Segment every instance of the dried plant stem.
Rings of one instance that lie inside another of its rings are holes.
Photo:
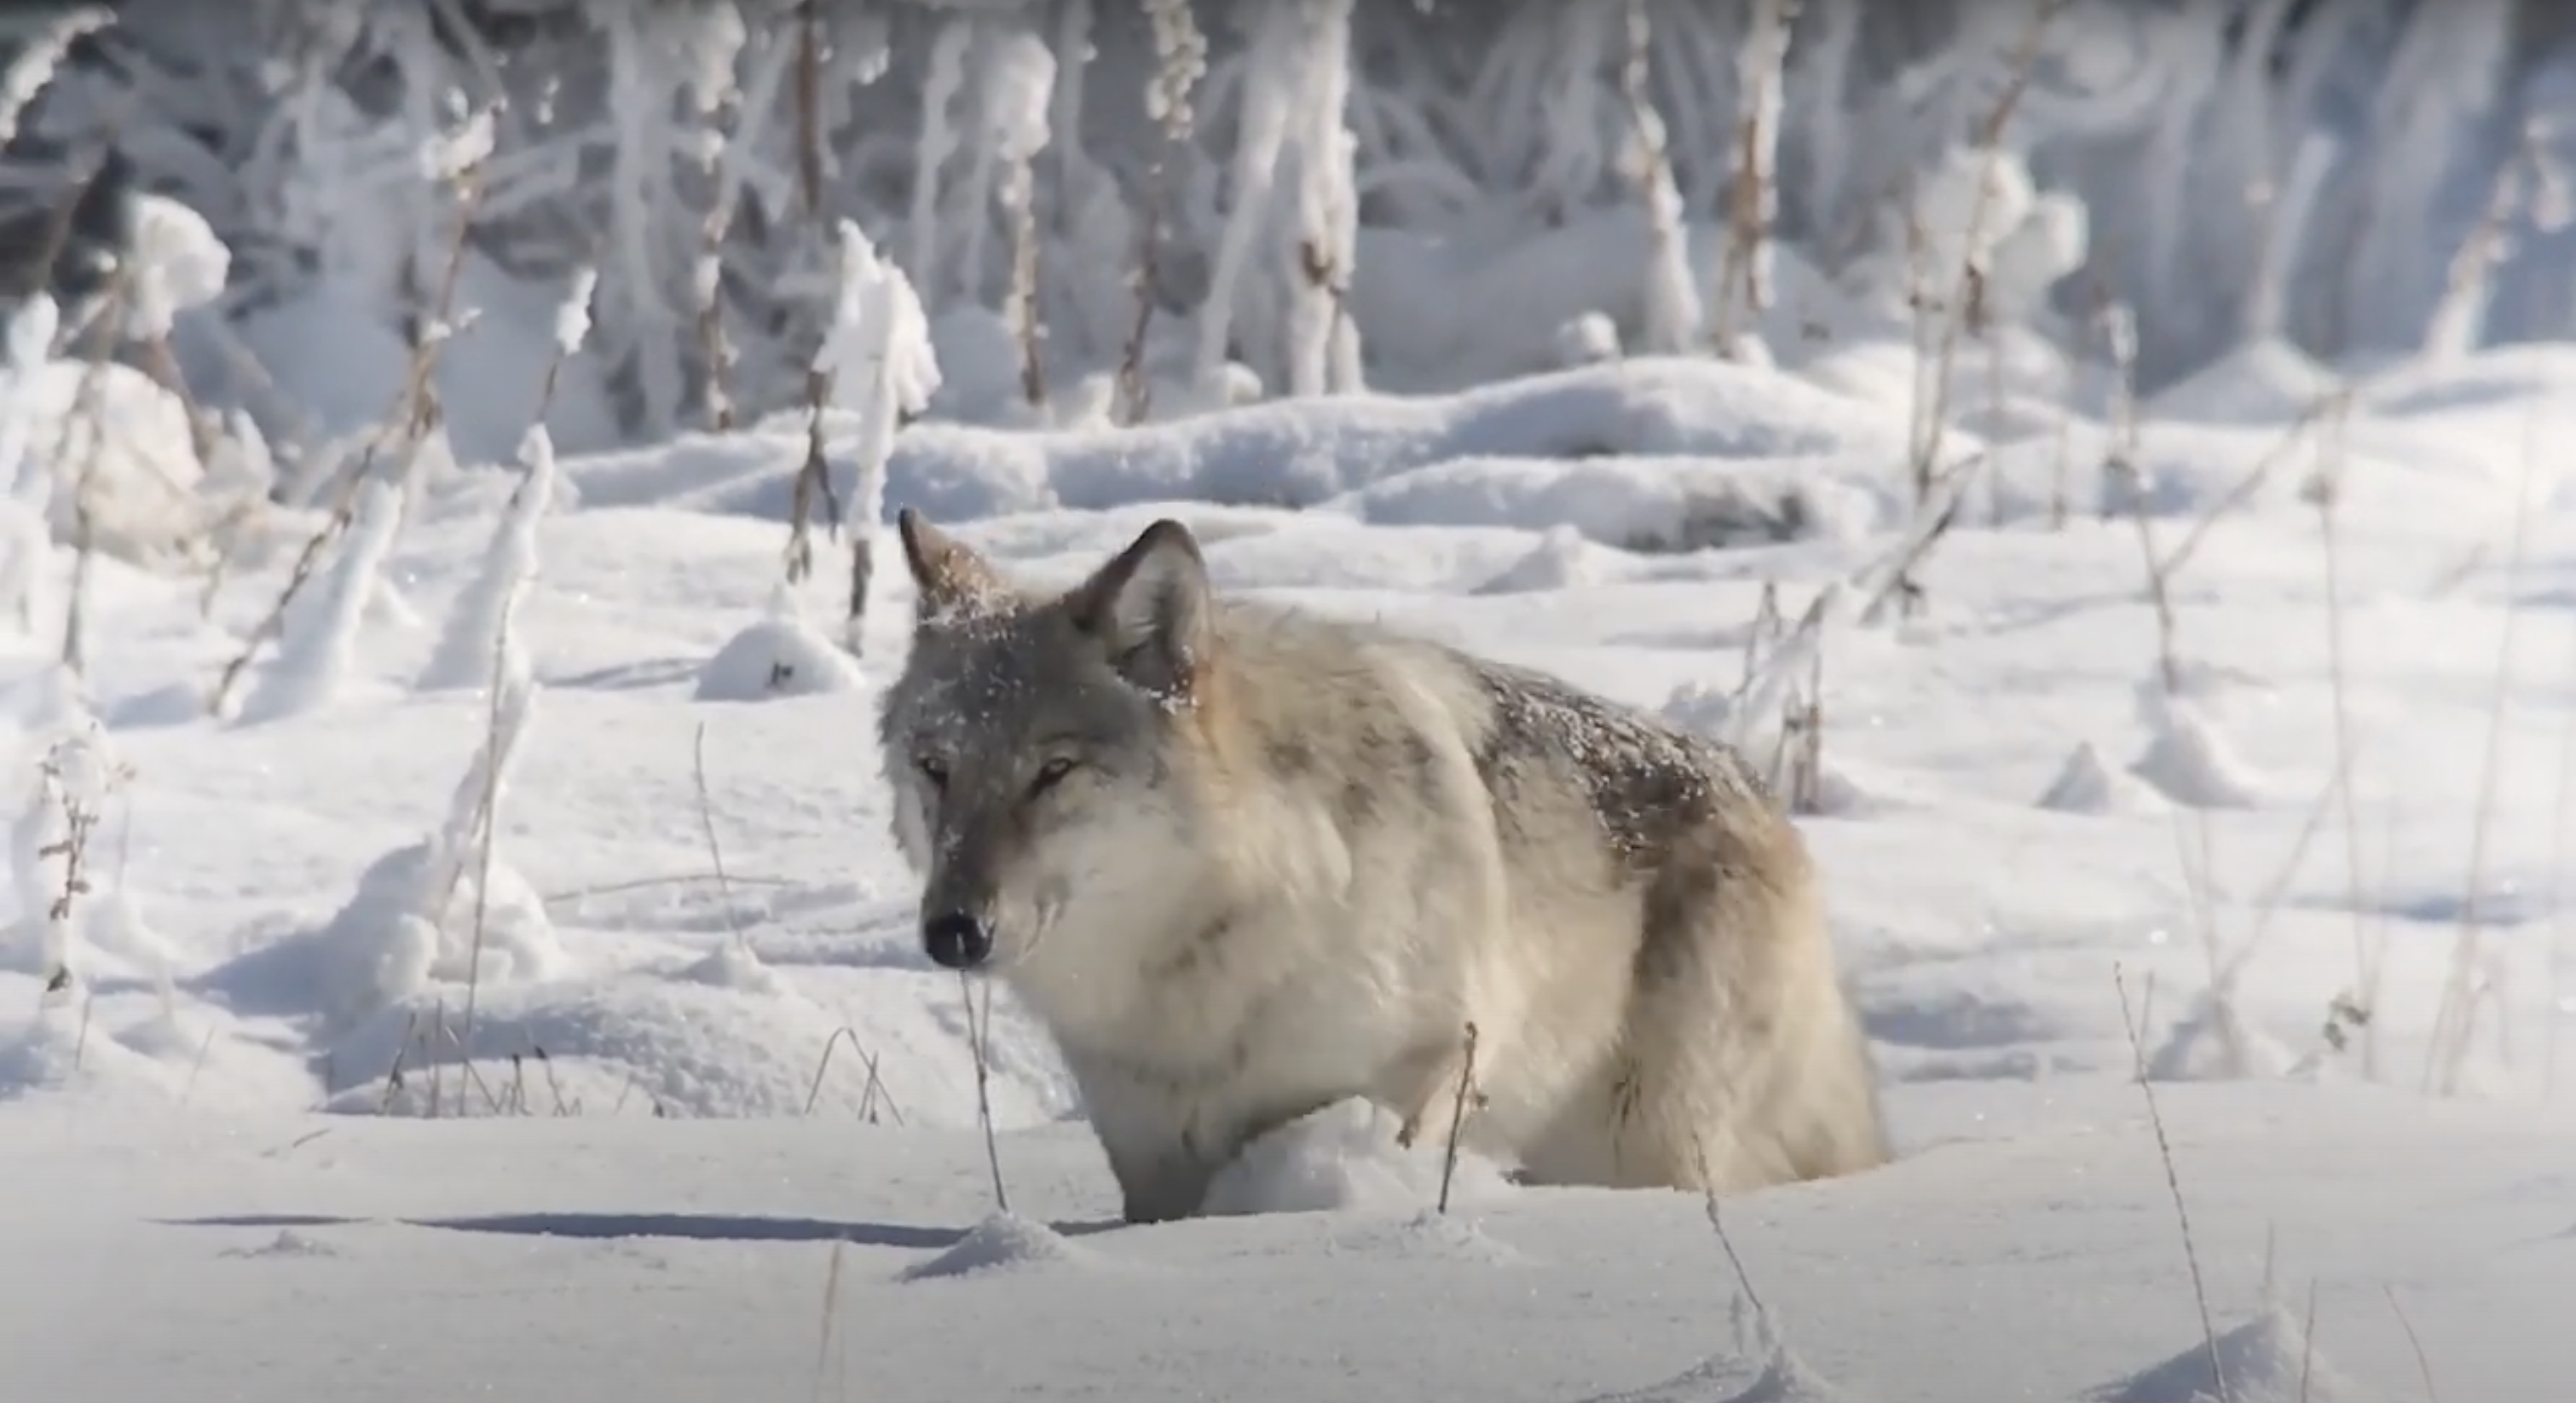
[[[2512,537],[2506,567],[2506,607],[2488,705],[2487,728],[2465,890],[2451,956],[2421,1083],[2423,1091],[2456,1094],[2472,1042],[2476,1023],[2475,978],[2482,946],[2483,893],[2503,757],[2503,741],[2522,609],[2520,594],[2521,576],[2527,555],[2540,444],[2540,405],[2536,400],[2525,416],[2521,469],[2517,475]]]
[[[2175,1211],[2204,1338],[2207,1360],[2221,1403],[2233,1403],[2234,1396],[2228,1381],[2185,1197],[2182,1192],[2170,1142],[2149,1077],[2140,1028],[2133,1015],[2124,971],[2115,963],[2114,980],[2120,1003],[2124,1029],[2132,1054],[2134,1080],[2141,1090],[2170,1197]]]
[[[1010,1211],[1007,1186],[998,1151],[998,1138],[993,1116],[990,1089],[989,1037],[991,1022],[991,984],[986,981],[982,1012],[978,1018],[973,978],[960,970],[959,981],[962,1005],[968,1024],[968,1040],[973,1057],[977,1117],[984,1144],[996,1209],[1004,1214]]]
[[[1151,383],[1146,364],[1148,337],[1161,294],[1161,249],[1174,159],[1186,146],[1196,126],[1192,98],[1204,70],[1206,40],[1197,27],[1189,0],[1148,0],[1145,5],[1153,30],[1159,68],[1151,81],[1150,100],[1159,129],[1157,143],[1144,175],[1142,197],[1137,216],[1135,265],[1133,271],[1134,314],[1123,343],[1115,383],[1113,418],[1118,424],[1142,424],[1151,413]]]
[[[882,1101],[887,1115],[899,1127],[904,1120],[882,1080],[878,1055],[860,1045],[854,1029],[846,1025],[835,1029],[827,1040],[810,1083],[802,1114],[813,1115],[836,1048],[845,1042],[861,1057],[866,1075],[858,1113],[863,1121],[873,1124],[877,1122],[877,1106]]]
[[[1479,1035],[1477,1025],[1471,1020],[1463,1025],[1462,1057],[1453,1106],[1452,1118],[1444,1144],[1443,1163],[1436,1204],[1436,1211],[1445,1215],[1448,1211],[1456,1168],[1471,1101],[1476,1097],[1476,1064]]]
[[[1728,237],[1722,257],[1717,302],[1711,324],[1711,338],[1721,354],[1729,354],[1741,334],[1759,334],[1763,318],[1774,302],[1767,251],[1778,206],[1776,158],[1779,135],[1776,116],[1792,31],[1802,0],[1753,0],[1751,25],[1738,62],[1739,101],[1733,169],[1728,184],[1727,213]]]
[[[2313,498],[2318,513],[2326,595],[2328,663],[2335,745],[2341,766],[2355,764],[2358,742],[2351,716],[2347,635],[2340,530],[2345,415],[2351,402],[2345,396],[2329,424]],[[2340,791],[2348,899],[2352,912],[2352,936],[2356,986],[2346,1009],[2338,1007],[2336,1015],[2358,1026],[2362,1077],[2375,1081],[2380,1075],[2379,1040],[2375,1016],[2385,963],[2381,943],[2373,939],[2362,889],[2364,867],[2356,785],[2347,777]]]
[[[208,701],[211,714],[225,715],[242,678],[262,646],[277,635],[291,606],[308,584],[326,550],[351,525],[363,485],[375,474],[377,463],[388,451],[398,455],[392,476],[405,480],[437,421],[435,373],[442,354],[472,230],[487,187],[479,163],[464,170],[455,180],[459,207],[451,230],[444,270],[433,302],[432,331],[414,338],[403,385],[391,412],[371,437],[356,467],[338,484],[326,521],[305,543],[292,564],[287,582],[239,651],[221,671]]]
[[[1928,313],[1938,313],[1937,329],[1926,365],[1918,359],[1909,463],[1918,506],[1932,499],[1950,417],[1950,393],[1961,342],[1971,323],[1982,317],[1984,272],[1976,251],[1989,217],[2002,137],[2026,91],[2050,26],[2073,0],[2040,0],[2011,60],[2005,85],[1980,127],[1977,145],[1986,153],[1970,203],[1961,264],[1952,287]],[[1893,597],[1902,615],[1920,611],[1926,595],[1909,568],[1900,578]],[[1918,332],[1918,358],[1925,348]],[[1912,223],[1919,239],[1919,219]]]
[[[706,845],[728,928],[736,946],[747,954],[750,948],[736,908],[732,881],[727,868],[713,814],[713,807],[705,760],[706,725],[702,720],[693,732],[692,767],[693,792],[702,838]]]
[[[510,604],[505,600],[493,646],[497,656],[487,691],[486,727],[482,742],[485,758],[473,826],[476,872],[472,909],[468,965],[459,1052],[467,1077],[475,1078],[472,1049],[479,1004],[480,975],[489,922],[489,895],[494,872],[503,749],[514,741],[502,735],[510,690],[506,659],[513,640],[509,624]],[[443,897],[439,908],[443,919],[448,903]]]

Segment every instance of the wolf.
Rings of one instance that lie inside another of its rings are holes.
[[[1251,1140],[1330,1104],[1361,1097],[1393,1114],[1403,1144],[1456,1142],[1518,1169],[1524,1183],[1729,1192],[1862,1171],[1889,1157],[1872,1057],[1831,951],[1816,870],[1794,824],[1738,755],[1552,678],[1378,626],[1218,594],[1190,530],[1161,519],[1071,589],[1033,591],[907,507],[896,528],[918,599],[909,651],[876,716],[897,845],[922,882],[918,938],[934,965],[1002,978],[1051,1033],[1084,1102],[1131,1223],[1197,1214],[1215,1175]]]

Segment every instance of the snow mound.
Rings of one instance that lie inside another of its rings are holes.
[[[86,529],[98,551],[150,568],[184,561],[212,529],[223,504],[199,491],[203,474],[186,405],[143,372],[115,362],[81,363],[55,360],[34,368],[12,387],[18,403],[12,406],[32,462],[50,465],[51,494],[35,493],[57,544],[75,544]]]
[[[998,1211],[974,1226],[956,1243],[928,1260],[904,1269],[899,1279],[909,1282],[947,1279],[1048,1265],[1088,1263],[1096,1259],[1045,1224],[1005,1211]]]
[[[2250,1025],[2233,996],[2219,997],[2206,991],[2195,1000],[2189,1011],[2175,1022],[2148,1060],[2147,1075],[2157,1081],[2206,1081],[2287,1077],[2300,1059],[2285,1044]]]
[[[785,982],[777,972],[766,964],[748,944],[739,940],[728,940],[684,971],[684,977],[711,987],[755,994],[777,995],[786,991]]]
[[[954,1010],[954,980],[887,970],[847,972],[804,969],[772,991],[719,985],[704,978],[703,963],[655,978],[567,979],[481,988],[467,1057],[461,988],[444,986],[382,1011],[329,1042],[322,1054],[331,1111],[356,1114],[410,1114],[425,1110],[432,1081],[442,1079],[472,1115],[526,1107],[537,1113],[652,1115],[678,1119],[877,1115],[909,1125],[971,1127],[976,1103],[972,1066]],[[1073,1099],[1041,1033],[997,1017],[989,1057],[995,1121],[1005,1128],[1054,1120]]]
[[[1351,1099],[1325,1108],[1255,1140],[1212,1183],[1201,1212],[1221,1216],[1352,1210],[1385,1214],[1403,1213],[1437,1201],[1444,1147],[1420,1145],[1409,1151],[1396,1145],[1394,1119],[1370,1103]],[[1451,1203],[1489,1200],[1508,1192],[1509,1185],[1492,1162],[1461,1152],[1451,1188]]]
[[[2210,809],[2258,807],[2265,793],[2262,780],[2209,718],[2184,698],[2150,698],[2149,719],[2153,732],[2147,751],[2131,766],[2131,772],[2171,801],[2185,806]]]
[[[1850,1403],[1850,1395],[1826,1380],[1790,1349],[1770,1317],[1738,1297],[1735,1317],[1736,1349],[1729,1355],[1712,1358],[1673,1379],[1645,1388],[1598,1396],[1584,1403]]]
[[[224,1258],[238,1260],[334,1258],[341,1255],[339,1250],[320,1240],[290,1229],[282,1229],[272,1238],[256,1246],[225,1248],[218,1255]]]
[[[1477,587],[1477,593],[1487,595],[1534,593],[1599,582],[1606,573],[1601,548],[1588,541],[1582,532],[1570,526],[1551,526],[1527,554]]]
[[[418,842],[387,852],[361,873],[350,899],[320,928],[239,957],[209,975],[206,983],[257,1003],[346,1026],[386,1008],[428,995],[440,984],[462,987],[471,979],[482,986],[548,979],[567,963],[541,897],[522,875],[496,858],[477,902],[483,864],[467,861],[448,892],[432,896],[426,888],[446,875],[435,843]]]
[[[2037,801],[2040,808],[2072,814],[2101,815],[2138,813],[2156,807],[2161,797],[2155,789],[2134,775],[2114,769],[2091,742],[2082,742],[2069,754],[2059,773]]]
[[[2095,1395],[2099,1403],[2349,1403],[2361,1396],[2321,1358],[2285,1303],[2275,1299],[2254,1319],[2216,1337],[2214,1350],[2209,1342],[2197,1343]]]
[[[949,522],[1066,508],[1091,511],[1175,501],[1231,506],[1311,506],[1425,469],[1464,460],[1532,460],[1547,463],[1614,457],[1713,460],[1902,461],[1906,424],[1899,408],[1879,411],[1785,373],[1710,359],[1634,359],[1520,378],[1455,394],[1413,397],[1365,394],[1229,407],[1160,425],[1022,430],[925,421],[905,429],[887,465],[886,501]],[[566,461],[565,472],[589,506],[671,506],[784,519],[805,454],[802,423],[780,419],[734,434],[685,436],[668,446]],[[837,412],[825,418],[827,456],[845,477],[858,457],[860,427],[854,416]]]
[[[775,698],[846,693],[864,686],[865,675],[858,662],[815,626],[793,615],[773,614],[740,630],[710,657],[697,675],[696,700],[719,702],[756,702]]]
[[[1884,526],[1894,513],[1881,460],[1805,456],[1747,461],[1697,456],[1633,454],[1568,463],[1521,457],[1475,457],[1428,465],[1368,486],[1326,504],[1373,525],[1549,528],[1568,525],[1592,541],[1642,552],[1673,553],[1817,540],[1849,541]]]
[[[1474,1220],[1424,1207],[1408,1219],[1395,1223],[1371,1222],[1334,1239],[1338,1249],[1417,1261],[1448,1261],[1503,1265],[1523,1263],[1529,1259],[1517,1248],[1488,1236]]]
[[[2295,345],[2279,339],[2255,339],[2244,344],[2149,398],[2144,407],[2146,417],[2225,425],[2274,426],[2293,421],[2343,388],[2337,374]]]
[[[55,1007],[0,1035],[0,1103],[50,1091],[113,1103],[132,1099],[137,1091],[159,1097],[175,1093],[177,1070],[164,1060],[127,1046],[93,1026],[79,1007]]]

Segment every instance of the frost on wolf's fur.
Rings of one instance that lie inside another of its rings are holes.
[[[1381,1214],[1405,1214],[1437,1200],[1444,1146],[1421,1145],[1407,1151],[1395,1143],[1396,1119],[1367,1101],[1349,1100],[1326,1107],[1250,1142],[1212,1182],[1201,1212],[1214,1216],[1347,1210]],[[1453,1204],[1488,1201],[1513,1190],[1493,1162],[1461,1150],[1451,1190]]]

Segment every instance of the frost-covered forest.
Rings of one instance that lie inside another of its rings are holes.
[[[29,202],[98,167],[194,208],[233,253],[217,316],[185,318],[176,348],[199,398],[248,406],[267,428],[358,425],[381,415],[442,292],[478,318],[447,359],[453,434],[467,453],[505,454],[532,407],[564,290],[595,269],[594,334],[553,400],[556,436],[571,449],[735,422],[798,404],[831,316],[835,232],[846,219],[921,292],[945,373],[932,414],[989,421],[1165,417],[1253,396],[1446,389],[1618,351],[1712,351],[1799,363],[1917,320],[1973,272],[1969,335],[2016,344],[2014,372],[2103,360],[2112,322],[2134,321],[2136,376],[2152,389],[2254,340],[2344,361],[2576,331],[2576,246],[2552,218],[2576,100],[2576,22],[2539,0],[2264,0],[2155,4],[2115,0],[1497,0],[986,0],[982,3],[576,0],[126,0],[113,23],[78,36],[11,143],[9,182]],[[442,180],[424,172],[422,151],[488,123],[488,152]],[[22,6],[13,29],[39,36],[66,11]],[[468,244],[451,291],[441,276],[460,228]]]

